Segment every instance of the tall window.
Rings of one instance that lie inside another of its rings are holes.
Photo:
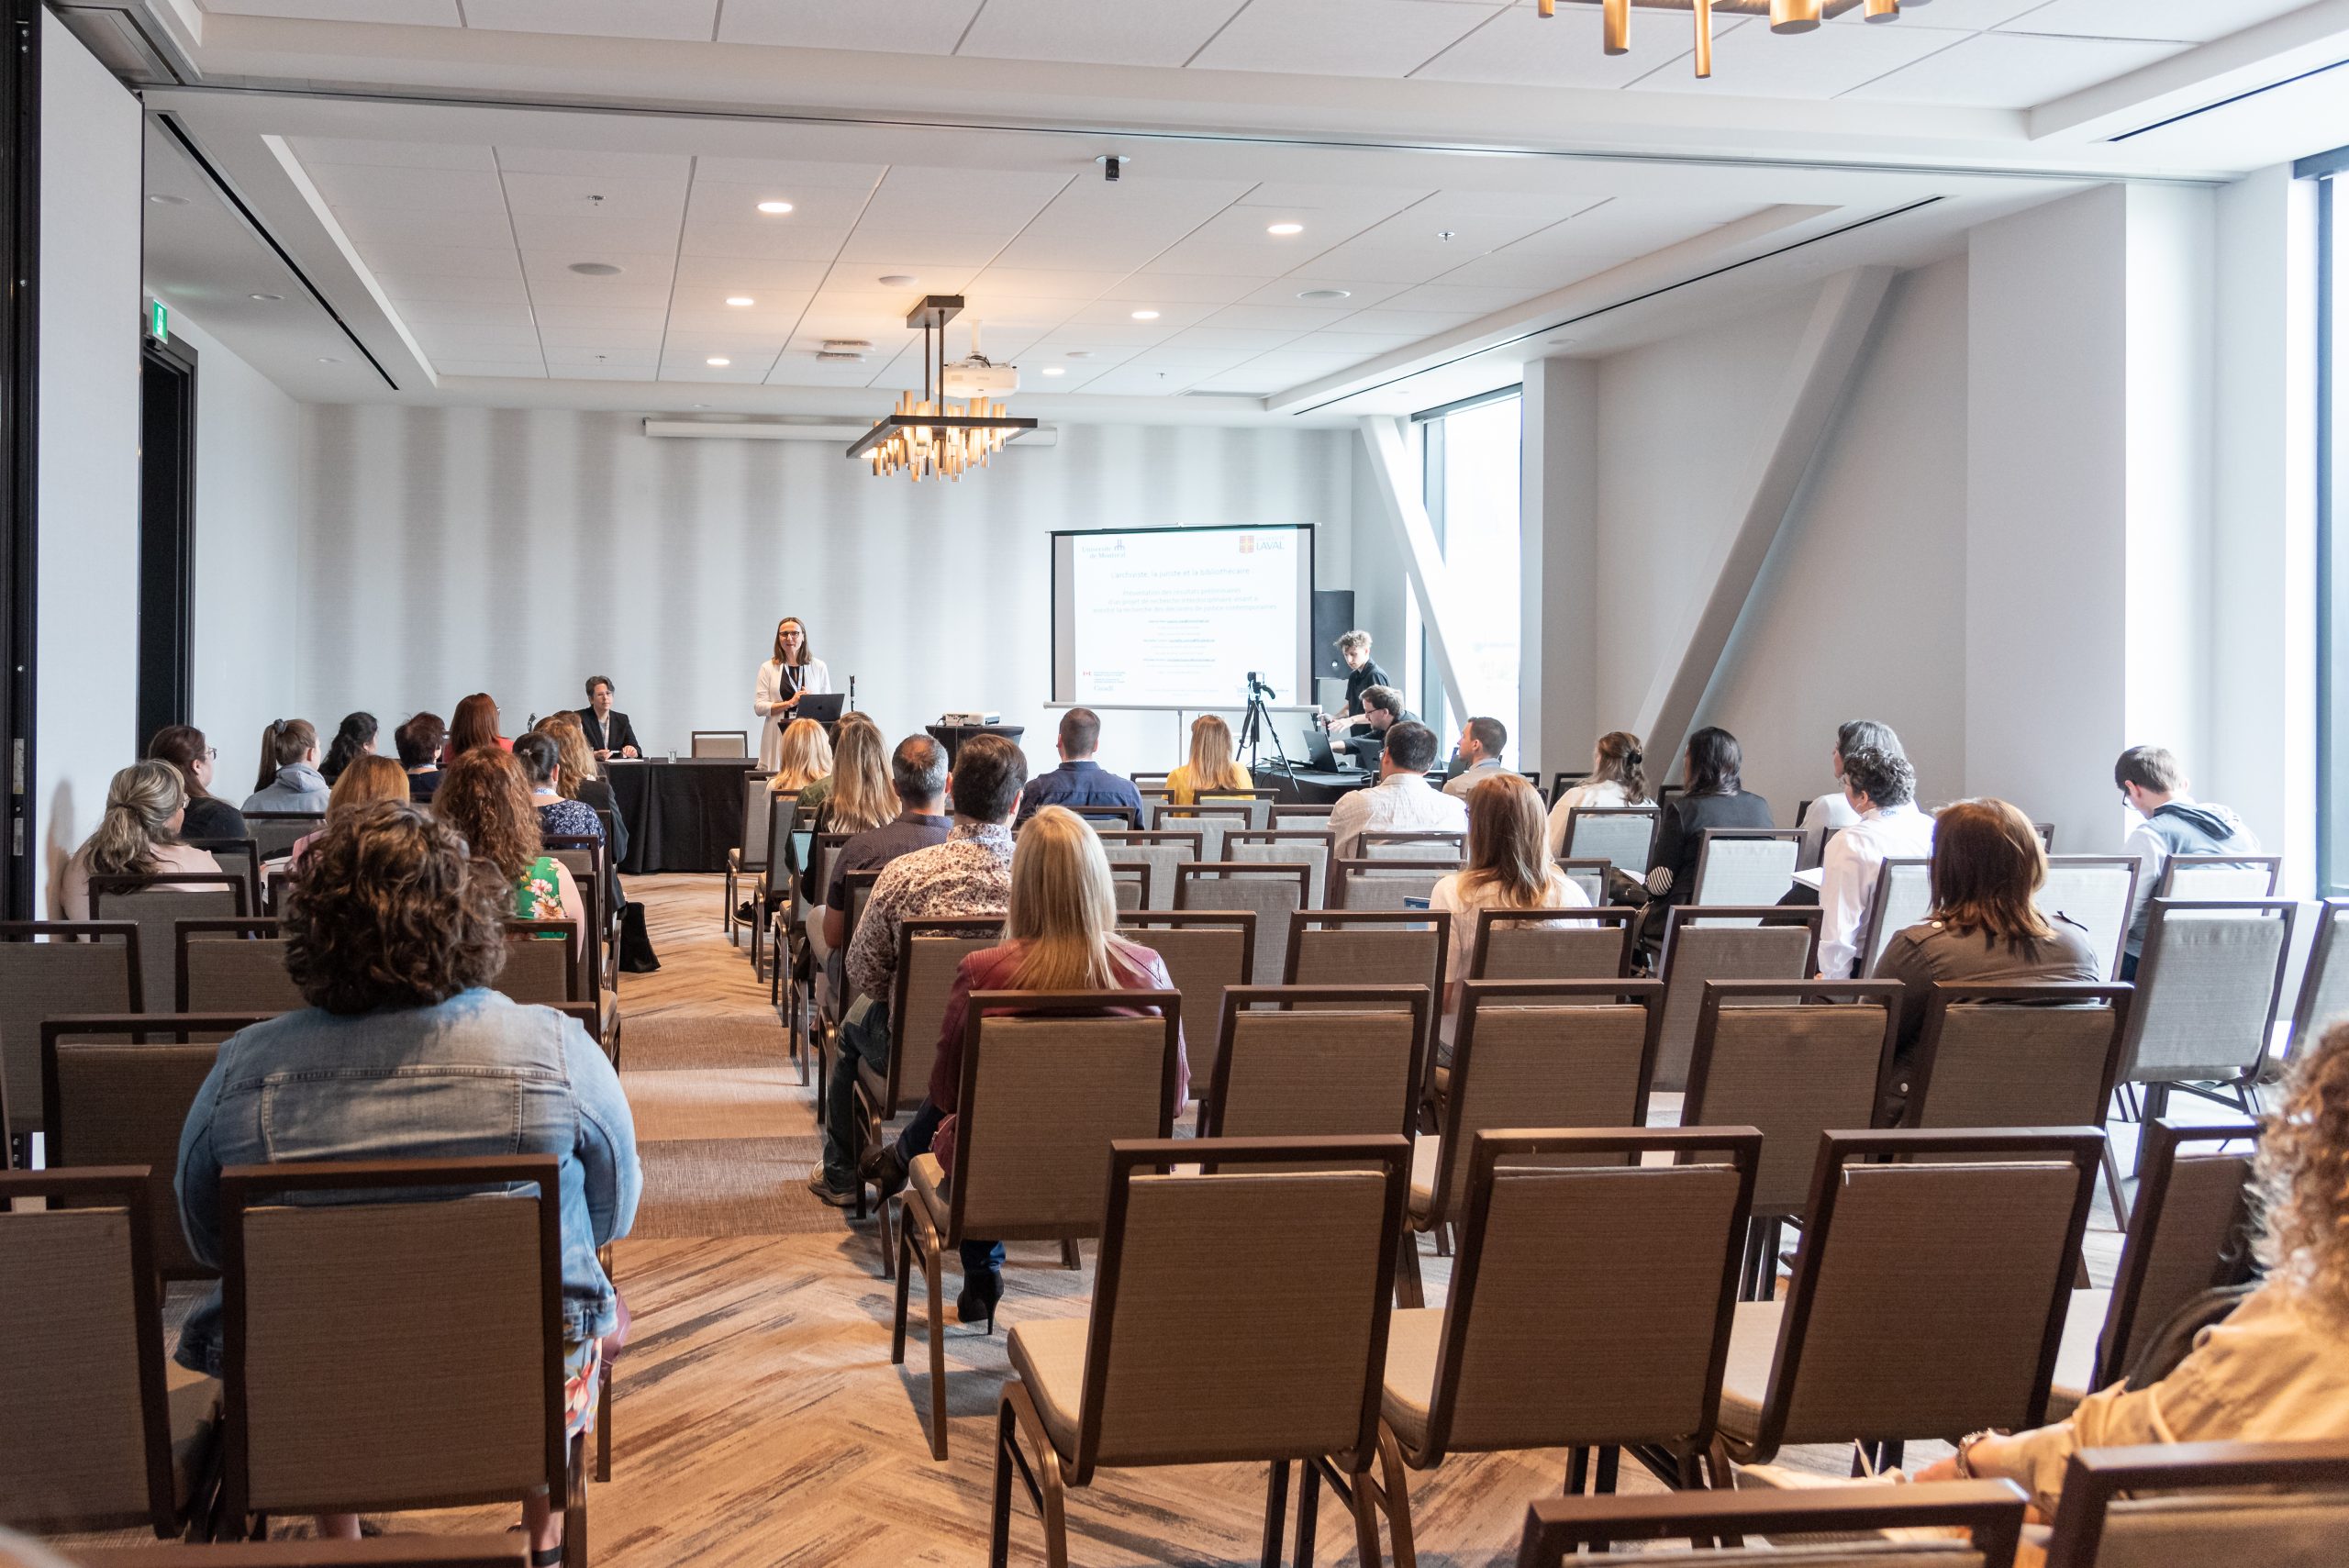
[[[2342,531],[2349,523],[2349,330],[2343,319],[2349,307],[2349,215],[2343,208],[2342,183],[2349,175],[2349,148],[2302,161],[2298,172],[2318,183],[2318,426],[2319,672],[2319,872],[2324,896],[2349,895],[2349,535]]]
[[[1430,516],[1465,624],[1445,628],[1470,713],[1451,714],[1431,653],[1422,683],[1428,716],[1448,745],[1465,717],[1481,715],[1500,718],[1510,731],[1508,763],[1516,766],[1520,721],[1520,453],[1522,396],[1520,388],[1512,387],[1415,416],[1423,434],[1425,496]]]

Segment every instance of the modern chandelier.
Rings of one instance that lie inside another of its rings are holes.
[[[961,295],[927,295],[906,317],[908,328],[918,326],[924,333],[924,389],[919,401],[908,391],[901,393],[897,406],[847,449],[847,457],[869,459],[875,477],[905,473],[917,483],[928,476],[956,480],[973,467],[984,468],[1012,435],[1038,428],[1038,419],[1008,417],[1004,404],[978,397],[959,405],[945,399],[945,325],[962,311],[964,302]]]
[[[1863,6],[1865,20],[1876,24],[1898,20],[1905,6],[1923,6],[1929,0],[1567,0],[1571,4],[1602,6],[1605,11],[1603,46],[1606,55],[1629,54],[1631,13],[1633,8],[1693,13],[1695,28],[1694,75],[1701,79],[1712,76],[1712,18],[1715,14],[1765,17],[1774,34],[1798,34],[1814,30],[1825,20]],[[1554,17],[1557,0],[1536,0],[1539,17]]]

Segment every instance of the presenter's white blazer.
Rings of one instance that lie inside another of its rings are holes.
[[[758,755],[762,771],[773,772],[779,764],[782,732],[792,715],[782,704],[785,699],[785,685],[782,664],[772,658],[762,664],[757,675],[754,695],[754,714],[763,721]],[[802,692],[827,693],[830,691],[828,665],[821,660],[812,660],[800,669]]]

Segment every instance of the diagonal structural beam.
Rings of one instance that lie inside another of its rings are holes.
[[[1781,413],[1778,433],[1766,446],[1745,489],[1743,511],[1696,577],[1700,589],[1673,637],[1640,708],[1637,731],[1646,737],[1650,756],[1675,757],[1693,726],[1698,704],[1716,674],[1733,630],[1844,395],[1895,274],[1890,268],[1869,267],[1841,273],[1826,282],[1771,406]]]
[[[1466,625],[1457,609],[1448,568],[1434,537],[1431,521],[1423,502],[1418,469],[1410,458],[1401,420],[1385,417],[1364,417],[1359,426],[1381,504],[1381,513],[1397,537],[1428,640],[1452,708],[1461,716],[1472,713],[1451,647],[1451,632]]]

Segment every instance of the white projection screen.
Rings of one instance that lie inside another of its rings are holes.
[[[1053,701],[1101,708],[1237,708],[1247,702],[1246,674],[1254,670],[1275,689],[1274,706],[1300,706],[1309,692],[1314,530],[1308,525],[1054,532],[1052,536]]]

